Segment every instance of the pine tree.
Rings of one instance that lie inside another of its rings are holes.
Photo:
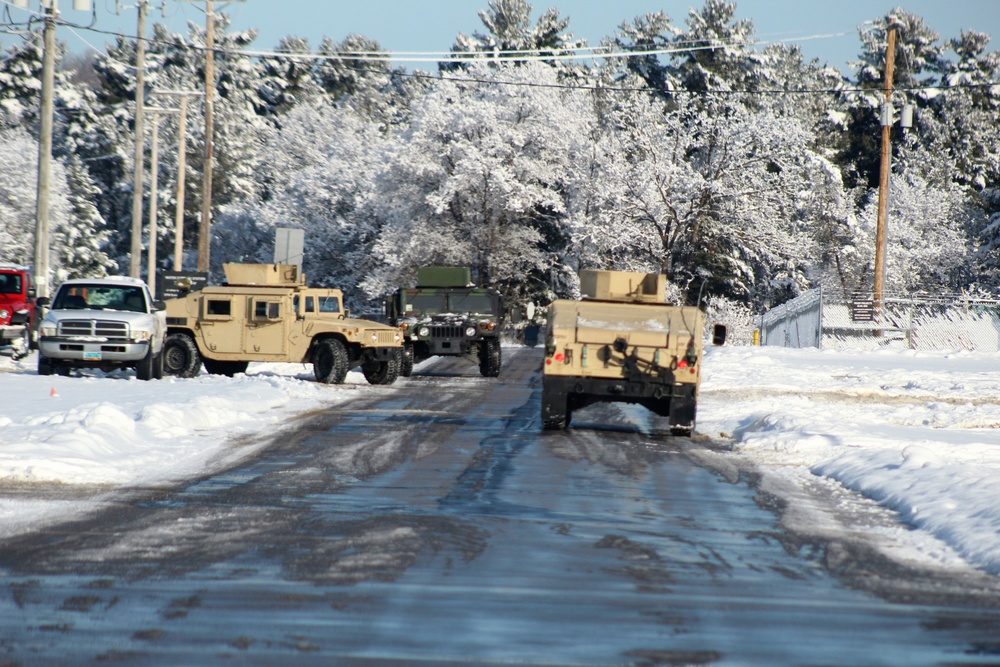
[[[65,221],[59,224],[52,236],[53,244],[60,256],[60,269],[56,276],[59,281],[73,278],[102,277],[116,267],[104,250],[110,234],[93,202],[100,190],[92,182],[89,174],[78,158],[72,157],[66,168],[69,192],[69,214]]]
[[[525,0],[490,0],[487,10],[480,11],[479,16],[487,32],[474,32],[472,36],[458,35],[452,49],[457,60],[494,56],[511,55],[516,63],[518,55],[564,55],[571,53],[574,48],[585,46],[586,40],[575,40],[572,33],[566,33],[570,19],[560,17],[558,10],[552,8],[544,12],[533,27],[531,23],[532,5]],[[465,65],[452,61],[439,64],[443,72],[459,69]],[[571,65],[559,64],[563,69],[572,69]],[[552,65],[561,61],[549,61]]]

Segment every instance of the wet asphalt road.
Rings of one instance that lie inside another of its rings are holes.
[[[712,445],[638,429],[612,407],[596,406],[579,415],[565,434],[539,430],[540,350],[505,349],[505,366],[499,380],[479,378],[476,366],[459,360],[440,360],[391,388],[373,388],[349,402],[296,421],[265,451],[249,463],[168,492],[131,494],[97,517],[0,544],[0,666],[113,664],[134,665],[966,665],[1000,664],[1000,595],[989,589],[954,596],[955,584],[865,560],[865,550],[838,547],[837,572],[830,574],[830,545],[803,541],[778,529],[776,507],[753,488],[751,475],[734,480],[692,463],[691,451]],[[896,590],[890,602],[870,591]]]

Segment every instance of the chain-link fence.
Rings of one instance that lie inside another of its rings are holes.
[[[825,295],[819,290],[813,290],[763,315],[761,322],[761,344],[791,347],[817,347],[831,349],[901,349],[932,350],[950,349],[1000,351],[1000,300],[973,299],[958,295],[903,297],[886,296],[878,303],[869,294],[860,294],[847,298],[836,298]]]

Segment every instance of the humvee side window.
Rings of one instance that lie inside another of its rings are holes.
[[[318,297],[320,312],[327,313],[336,313],[340,311],[339,298],[331,296],[325,297]]]
[[[315,300],[313,296],[305,296],[305,312],[315,312]]]
[[[209,319],[227,319],[231,318],[232,311],[231,306],[231,299],[206,299],[205,304],[205,317]]]
[[[254,307],[254,319],[280,319],[280,303],[276,302],[256,301]]]

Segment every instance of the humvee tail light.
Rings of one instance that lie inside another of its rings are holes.
[[[677,367],[682,369],[688,367],[688,363],[686,359],[682,359],[678,361],[677,366]]]
[[[556,361],[564,361],[565,357],[562,353],[557,353],[554,357]]]

